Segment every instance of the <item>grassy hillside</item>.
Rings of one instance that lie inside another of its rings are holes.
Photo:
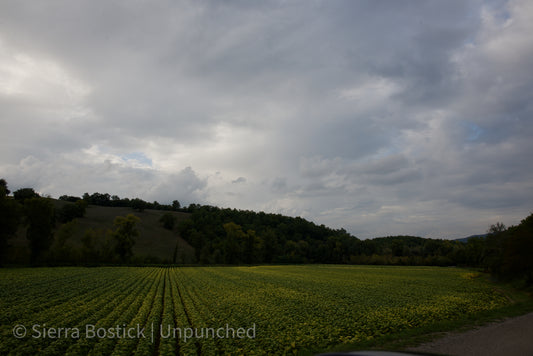
[[[131,213],[140,218],[137,228],[139,234],[133,248],[134,258],[154,257],[158,260],[172,262],[175,250],[177,246],[176,263],[193,263],[192,258],[195,250],[184,240],[180,237],[176,227],[172,231],[164,228],[159,220],[163,214],[169,213],[177,217],[175,226],[182,220],[189,218],[190,214],[181,212],[154,210],[145,210],[141,212],[125,207],[107,207],[88,205],[84,218],[78,218],[71,238],[68,239],[68,243],[75,248],[80,248],[82,244],[82,238],[87,230],[91,229],[103,233],[114,228],[113,222],[116,216],[125,216]],[[29,262],[29,251],[25,228],[20,228],[16,236],[9,241],[12,251],[10,255],[14,261],[24,261]],[[57,209],[67,203],[63,201],[54,200]],[[58,222],[56,229],[56,233],[61,226]]]

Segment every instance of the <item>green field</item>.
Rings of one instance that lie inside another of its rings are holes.
[[[509,300],[482,278],[477,278],[475,273],[460,268],[307,265],[299,266],[219,267],[187,267],[179,268],[131,267],[0,269],[0,354],[92,355],[257,354],[290,354],[308,350],[325,351],[341,344],[355,345],[447,320],[456,320],[488,310],[495,310],[509,304]]]

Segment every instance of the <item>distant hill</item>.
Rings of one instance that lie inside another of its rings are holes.
[[[486,234],[480,234],[476,235],[471,235],[467,237],[455,239],[455,241],[457,241],[461,242],[466,243],[472,238],[477,238],[481,237],[484,238],[488,235]]]
[[[72,249],[67,258],[75,263],[92,264],[80,256],[85,246],[82,239],[89,233],[95,236],[94,246],[102,246],[108,237],[105,232],[116,229],[112,221],[118,216],[136,215],[140,220],[136,227],[139,233],[132,249],[134,263],[224,264],[303,263],[398,264],[425,265],[452,265],[465,262],[461,251],[465,245],[458,241],[428,239],[414,236],[392,236],[361,240],[342,229],[337,230],[313,223],[302,218],[233,209],[226,209],[210,206],[192,205],[180,211],[147,209],[141,211],[125,206],[104,206],[91,204],[87,206],[84,216],[76,219],[67,243]],[[20,227],[16,237],[9,240],[10,248],[8,263],[27,264],[31,261],[25,227]],[[170,214],[176,218],[173,230],[165,229],[159,219],[166,214]],[[57,214],[66,204],[75,204],[70,201],[53,199]],[[65,226],[58,222],[54,234],[56,243]],[[57,247],[52,246],[50,251],[57,251]]]
[[[0,265],[81,265],[92,266],[102,264],[172,264],[237,265],[302,263],[337,264],[426,265],[449,266],[453,265],[482,267],[499,276],[523,278],[526,284],[533,285],[533,263],[531,257],[533,246],[533,213],[519,224],[506,229],[500,222],[494,226],[495,233],[473,235],[455,240],[433,239],[411,236],[390,236],[361,240],[342,229],[334,229],[297,217],[195,204],[183,208],[176,199],[171,205],[146,202],[138,198],[130,199],[104,193],[83,194],[83,198],[65,195],[57,199],[41,197],[31,188],[21,188],[10,195],[5,180],[0,179],[0,214],[4,224],[0,233]]]
[[[179,235],[177,228],[178,223],[189,218],[190,213],[147,209],[141,212],[125,207],[109,207],[89,205],[83,218],[78,218],[71,238],[67,242],[77,249],[82,246],[82,239],[86,231],[90,229],[103,233],[109,229],[114,229],[113,220],[118,216],[125,216],[131,213],[140,218],[137,228],[139,234],[132,249],[134,256],[141,258],[149,257],[162,262],[173,262],[176,246],[177,250],[175,262],[180,263],[193,263],[194,249],[183,239]],[[26,238],[26,229],[22,226],[15,237],[9,240],[13,250],[10,254],[14,260],[29,262],[28,240]],[[165,229],[159,219],[166,213],[176,216],[176,224],[172,230]],[[54,200],[54,205],[58,208],[70,203],[59,200]]]

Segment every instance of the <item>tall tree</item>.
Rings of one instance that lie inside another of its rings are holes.
[[[131,258],[133,254],[132,249],[135,243],[135,239],[139,234],[136,225],[141,219],[131,213],[126,216],[119,216],[115,218],[114,223],[116,227],[113,235],[116,241],[115,250],[122,262],[126,262]]]
[[[6,180],[2,178],[1,180],[0,178],[0,197],[2,196],[6,196],[10,194],[10,190],[8,189]]]
[[[72,263],[76,262],[74,255],[74,251],[72,247],[68,242],[69,239],[71,239],[77,227],[77,221],[73,220],[64,224],[62,224],[56,232],[54,238],[54,240],[50,248],[50,255],[51,259],[55,264],[59,264]]]
[[[50,199],[46,198],[35,198],[35,197],[25,201],[24,206],[25,213],[28,225],[27,234],[27,238],[30,244],[31,260],[32,264],[36,264],[42,262],[44,253],[48,250],[53,240],[54,214],[54,208]]]
[[[8,195],[10,191],[7,187],[7,183],[4,179],[0,179],[0,265],[2,265],[8,245],[8,239],[15,234],[19,224],[20,218],[20,208],[16,201],[9,197]]]
[[[242,262],[242,254],[243,250],[242,246],[245,239],[246,235],[242,230],[241,226],[234,223],[235,222],[230,222],[223,225],[223,227],[226,233],[226,238],[224,242],[224,251],[225,263],[230,264],[236,264]]]
[[[501,270],[502,274],[508,278],[513,278],[518,279],[523,278],[525,283],[530,286],[533,285],[533,214],[532,214],[521,221],[520,225],[508,229],[507,233],[507,237],[504,243],[504,247]]]
[[[13,195],[15,199],[16,200],[21,203],[25,203],[25,201],[33,198],[37,198],[40,197],[39,194],[35,192],[33,188],[22,188],[16,191],[15,191]]]

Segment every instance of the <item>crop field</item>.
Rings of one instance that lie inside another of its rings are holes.
[[[509,302],[481,278],[476,278],[467,270],[451,268],[355,266],[308,266],[218,267],[183,267],[177,268],[131,267],[0,269],[0,354],[26,355],[131,355],[291,354],[307,350],[324,350],[343,343],[351,344],[445,320],[453,320],[471,314],[504,306]]]

